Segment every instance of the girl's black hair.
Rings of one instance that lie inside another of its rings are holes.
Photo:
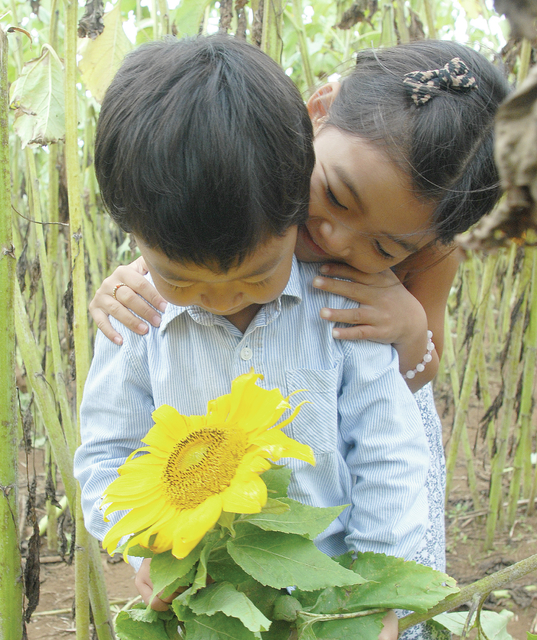
[[[227,270],[236,265],[271,236],[282,236],[291,226],[303,223],[307,217],[310,178],[314,162],[312,125],[300,93],[278,65],[259,49],[242,41],[224,36],[201,37],[181,40],[169,39],[144,45],[128,55],[105,95],[97,128],[95,152],[95,168],[103,200],[111,215],[123,230],[137,234],[150,247],[163,251],[171,261],[186,262]]]
[[[509,86],[502,72],[482,55],[471,48],[453,42],[428,40],[384,49],[358,51],[355,69],[342,82],[342,86],[329,111],[326,123],[376,144],[410,176],[417,196],[436,203],[432,226],[441,243],[450,243],[455,235],[466,230],[492,209],[500,196],[499,181],[493,155],[493,129],[496,110],[509,91]],[[452,90],[430,89],[433,96],[426,104],[417,107],[403,81],[405,73],[439,69],[456,57],[462,59],[477,82],[477,88],[466,92]]]

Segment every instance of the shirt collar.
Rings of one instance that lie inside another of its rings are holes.
[[[292,305],[300,303],[302,299],[302,290],[297,259],[294,255],[291,272],[289,280],[283,292],[277,299],[263,306],[262,310],[265,314],[263,324],[267,324],[276,318],[280,314],[283,302]],[[163,333],[172,320],[186,312],[191,316],[193,320],[199,324],[208,325],[221,324],[221,317],[208,312],[197,306],[193,305],[184,307],[175,305],[168,303],[167,307],[161,318],[161,323],[159,327],[159,333]]]

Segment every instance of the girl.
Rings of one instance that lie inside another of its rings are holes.
[[[323,263],[313,285],[359,302],[355,310],[322,309],[321,317],[337,324],[332,333],[336,339],[368,339],[393,344],[399,354],[400,368],[420,407],[431,450],[431,466],[427,483],[429,494],[429,526],[423,545],[414,560],[444,571],[444,466],[441,428],[429,383],[434,378],[442,352],[445,305],[459,263],[452,240],[491,210],[499,196],[498,179],[493,159],[493,122],[496,109],[509,91],[502,73],[481,55],[468,47],[445,41],[423,41],[386,49],[358,51],[355,69],[340,83],[328,83],[309,98],[308,108],[314,124],[316,165],[311,179],[310,220],[300,229],[295,253],[300,260]],[[119,267],[101,286],[89,307],[94,319],[107,337],[121,345],[121,337],[108,322],[108,313],[140,335],[148,330],[126,307],[157,327],[160,320],[154,309],[164,310],[166,303],[143,276],[148,272],[141,258],[128,266]],[[440,637],[417,627],[404,633],[404,639]]]

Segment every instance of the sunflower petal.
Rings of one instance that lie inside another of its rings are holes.
[[[254,476],[249,482],[233,482],[222,494],[222,509],[227,512],[248,514],[259,513],[267,501],[267,488],[265,484],[259,476]]]
[[[260,447],[263,451],[267,452],[272,460],[276,461],[283,457],[292,457],[309,463],[315,466],[315,459],[312,449],[307,445],[302,444],[290,438],[278,429],[271,429],[271,430],[257,437],[254,443]]]

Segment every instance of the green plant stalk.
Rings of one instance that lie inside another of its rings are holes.
[[[518,300],[519,296],[526,292],[519,314],[511,333],[508,352],[502,376],[505,384],[501,423],[499,433],[496,440],[497,451],[492,461],[488,511],[484,544],[484,549],[490,549],[493,544],[494,535],[502,500],[502,477],[506,462],[509,436],[515,405],[519,372],[520,355],[522,344],[527,296],[527,290],[531,273],[531,260],[524,259],[521,275],[518,281],[518,285],[515,299]]]
[[[15,323],[18,345],[26,370],[29,383],[35,395],[36,404],[44,421],[55,461],[58,467],[67,498],[71,505],[76,502],[77,486],[73,474],[72,457],[69,452],[65,441],[62,427],[57,416],[55,401],[51,388],[44,376],[40,362],[40,354],[34,339],[18,283],[15,277],[14,281],[15,291]],[[91,574],[97,577],[90,582],[90,594],[94,616],[94,623],[98,633],[99,640],[111,640],[113,636],[110,616],[99,551],[95,539],[90,539],[88,546],[90,553],[89,559]]]
[[[397,37],[394,24],[394,8],[392,4],[383,4],[382,9],[381,33],[380,40],[381,45],[386,47],[395,46],[397,43]]]
[[[523,37],[521,45],[519,62],[519,66],[517,74],[517,85],[518,87],[527,76],[530,68],[532,51],[532,46],[531,42],[527,39]]]
[[[535,361],[536,356],[537,334],[537,286],[536,282],[537,276],[537,255],[535,255],[532,276],[532,294],[530,316],[530,321],[528,329],[526,349],[527,353],[526,358]],[[530,489],[528,496],[528,507],[527,511],[528,515],[533,515],[535,511],[535,499],[537,491],[537,464],[529,485]],[[528,384],[528,391],[530,408],[526,411],[526,403],[525,390],[526,384],[524,381],[521,403],[521,419],[525,420],[527,415],[531,425],[532,385]],[[535,366],[533,364],[532,375],[533,375]],[[530,431],[529,435],[530,439],[532,435]],[[531,453],[531,446],[529,450]]]
[[[427,612],[423,613],[413,613],[399,620],[399,633],[401,634],[404,630],[433,618],[440,614],[457,608],[479,597],[484,597],[493,591],[522,577],[536,570],[537,570],[537,554],[536,554],[497,572],[461,589],[459,593],[449,596]]]
[[[65,120],[66,124],[65,147],[66,165],[71,237],[70,248],[73,288],[73,305],[74,311],[73,328],[76,370],[76,402],[78,419],[83,389],[90,363],[85,273],[85,258],[83,228],[83,215],[80,178],[80,166],[78,150],[77,81],[76,57],[77,53],[77,23],[78,3],[66,0],[65,9]],[[75,514],[76,528],[75,573],[76,626],[77,640],[89,640],[89,609],[88,594],[91,601],[95,627],[100,640],[110,640],[113,636],[110,609],[107,597],[103,571],[98,552],[97,542],[91,538],[85,529],[79,494],[77,496]]]
[[[478,353],[481,347],[481,338],[484,333],[487,304],[497,263],[497,260],[486,260],[483,274],[473,338],[465,368],[459,400],[456,410],[450,444],[446,464],[446,500],[448,499],[454,474],[457,456],[461,437],[466,424],[466,418],[477,369]]]
[[[22,577],[18,527],[17,463],[18,459],[18,427],[14,371],[15,367],[14,285],[16,264],[12,242],[11,187],[9,156],[8,89],[7,69],[8,65],[8,43],[6,34],[0,27],[0,251],[0,289],[3,293],[3,300],[0,306],[0,325],[2,329],[0,341],[0,370],[2,377],[0,388],[0,423],[2,430],[2,445],[0,449],[0,567],[2,567],[0,583],[0,640],[19,640],[22,636]]]
[[[396,0],[395,5],[395,10],[397,21],[397,25],[401,43],[405,44],[410,42],[410,35],[408,27],[406,22],[404,8],[404,0]]]
[[[306,33],[302,17],[303,12],[301,0],[293,0],[293,13],[292,22],[297,33],[299,50],[300,50],[302,64],[302,68],[306,81],[308,89],[308,94],[310,94],[314,91],[315,82],[311,67],[308,49]]]
[[[498,326],[501,328],[498,335],[499,340],[497,354],[501,353],[504,347],[509,332],[509,328],[511,309],[511,299],[514,288],[513,282],[514,278],[514,264],[517,250],[517,246],[513,243],[509,249],[507,269],[505,275],[502,279],[502,295],[500,303],[499,318]]]
[[[444,351],[442,360],[444,361],[446,370],[450,377],[453,397],[455,399],[459,398],[460,390],[460,383],[455,354],[449,313],[446,308],[444,331]]]
[[[60,340],[57,330],[58,324],[56,312],[56,298],[54,293],[52,272],[47,255],[43,229],[39,189],[39,182],[37,176],[34,152],[26,146],[26,163],[29,175],[31,208],[30,206],[31,218],[36,221],[35,228],[36,238],[41,269],[41,275],[47,311],[47,324],[49,328],[49,340],[52,356],[56,393],[59,400],[65,437],[66,442],[71,456],[73,456],[76,448],[76,438],[71,414],[72,410],[68,399],[65,376],[63,371]]]
[[[524,351],[519,420],[520,424],[519,435],[513,465],[514,470],[509,492],[508,523],[512,525],[516,517],[521,486],[524,488],[525,497],[529,497],[531,486],[531,422],[533,398],[533,388],[536,359],[537,321],[537,311],[533,306],[537,286],[535,282],[537,275],[536,262],[537,264],[535,247],[526,247],[525,260],[531,261],[530,296],[530,320],[524,340]],[[528,505],[528,513],[530,510],[530,505]]]
[[[282,53],[283,49],[282,32],[283,10],[283,4],[282,0],[265,0],[263,14],[263,24],[261,48],[264,52],[272,58],[279,64],[281,64]]]
[[[428,39],[437,39],[437,34],[436,29],[434,21],[434,9],[431,0],[423,0],[424,8],[426,19],[428,31]]]

